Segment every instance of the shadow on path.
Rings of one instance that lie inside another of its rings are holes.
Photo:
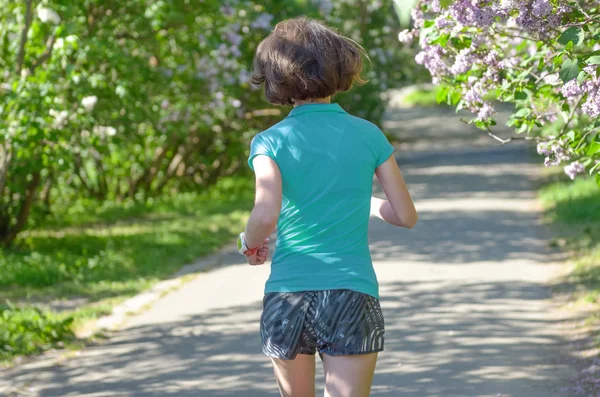
[[[450,283],[444,280],[430,280],[423,282],[395,282],[382,284],[382,305],[386,319],[386,352],[381,354],[372,394],[384,396],[444,397],[453,396],[495,396],[499,393],[525,397],[532,386],[551,392],[558,387],[554,362],[548,362],[548,368],[538,368],[534,379],[530,378],[532,365],[539,366],[540,355],[547,355],[552,361],[556,351],[544,351],[540,346],[561,344],[553,329],[557,322],[535,315],[531,309],[537,302],[546,298],[539,285],[521,282],[499,283]],[[260,301],[251,304],[210,311],[205,314],[194,315],[171,323],[133,328],[122,331],[106,344],[88,349],[83,356],[50,371],[37,370],[19,375],[18,381],[35,378],[40,384],[40,396],[54,397],[71,396],[200,396],[204,397],[277,395],[268,359],[261,355],[257,324],[260,313]],[[523,309],[519,311],[508,310],[505,302],[522,301]]]

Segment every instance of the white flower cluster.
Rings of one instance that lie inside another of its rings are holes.
[[[45,7],[40,4],[36,9],[38,18],[44,23],[50,23],[56,25],[60,23],[61,19],[59,15],[53,10]]]

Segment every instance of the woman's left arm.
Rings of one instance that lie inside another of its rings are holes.
[[[256,192],[254,209],[252,211],[245,230],[245,237],[246,243],[249,248],[253,248],[263,245],[266,240],[276,227],[281,208],[282,196],[282,182],[280,170],[276,162],[268,156],[262,155],[258,155],[252,161],[256,178]],[[254,265],[259,263],[262,258],[256,258],[257,254],[247,257],[250,264]]]

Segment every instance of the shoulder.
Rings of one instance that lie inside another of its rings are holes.
[[[362,118],[350,114],[346,114],[350,123],[362,132],[377,135],[383,133],[379,126],[372,122]]]
[[[259,142],[269,144],[273,146],[278,146],[281,142],[292,130],[297,121],[293,119],[289,118],[285,118],[267,129],[259,133],[253,138],[253,142]]]

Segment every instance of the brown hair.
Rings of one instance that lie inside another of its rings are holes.
[[[368,55],[360,45],[319,21],[304,17],[299,17],[279,22],[270,35],[259,44],[253,63],[254,69],[250,83],[257,85],[264,84],[265,95],[268,101],[274,104],[292,105],[294,99],[302,100],[327,97],[336,93],[349,90],[354,83],[362,84],[366,82],[360,76],[363,66],[363,54],[368,60]]]

